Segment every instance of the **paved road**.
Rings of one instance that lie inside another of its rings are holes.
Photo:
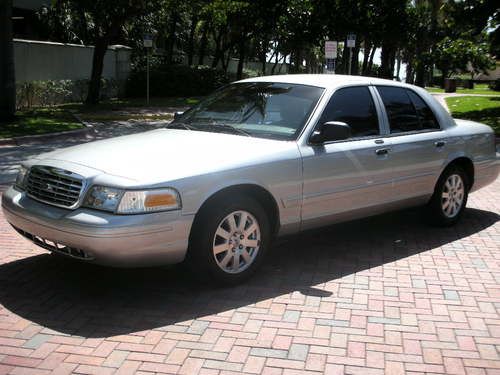
[[[11,229],[0,214],[0,374],[227,374],[234,373],[257,374],[416,374],[432,373],[493,375],[500,372],[500,323],[500,178],[495,184],[472,195],[462,223],[452,228],[436,229],[423,224],[418,210],[411,210],[332,227],[277,244],[263,269],[250,282],[229,289],[198,283],[180,266],[132,270],[109,269],[70,261],[52,256],[21,238]],[[13,160],[21,151],[12,150]]]

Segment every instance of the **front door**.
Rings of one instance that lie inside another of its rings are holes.
[[[318,123],[322,124],[329,121],[339,121],[350,125],[352,135],[348,140],[329,142],[322,144],[308,144],[300,147],[303,160],[303,175],[304,181],[302,207],[302,228],[306,229],[352,218],[380,212],[384,206],[393,200],[392,183],[392,171],[389,164],[391,143],[389,138],[383,136],[379,122],[380,115],[377,111],[370,89],[366,86],[340,88],[333,94]]]

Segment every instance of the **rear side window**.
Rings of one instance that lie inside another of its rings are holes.
[[[396,87],[382,86],[377,87],[386,109],[387,115],[388,116],[391,133],[408,132],[420,130],[420,124],[418,115],[412,102],[405,89]]]
[[[320,120],[320,124],[331,121],[335,121],[344,122],[349,125],[351,129],[352,137],[360,137],[378,135],[379,131],[378,119],[376,109],[369,88],[360,86],[358,87],[351,87],[340,89],[334,93],[323,113]]]
[[[421,130],[432,129],[438,129],[440,128],[439,124],[434,115],[432,111],[429,107],[423,100],[423,99],[411,90],[406,90],[416,110],[417,114],[420,124]]]

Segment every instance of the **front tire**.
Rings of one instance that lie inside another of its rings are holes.
[[[468,177],[464,170],[458,166],[449,166],[440,177],[436,185],[434,193],[428,205],[428,212],[429,218],[432,224],[440,226],[450,226],[457,223],[462,215],[467,203],[468,197],[469,184]]]
[[[226,199],[216,199],[203,208],[194,225],[193,232],[190,238],[190,244],[187,259],[189,267],[200,277],[206,276],[222,284],[236,284],[245,280],[255,273],[262,262],[268,250],[271,241],[271,230],[268,215],[259,202],[250,197],[242,195],[233,195]]]

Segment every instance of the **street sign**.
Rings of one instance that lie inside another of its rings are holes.
[[[356,35],[352,33],[351,33],[347,35],[347,47],[350,48],[354,48],[356,43]]]
[[[152,48],[153,46],[153,35],[149,34],[145,34],[143,37],[143,46],[146,48]]]
[[[325,41],[325,58],[328,59],[336,59],[337,57],[337,51],[338,43],[335,41]]]

